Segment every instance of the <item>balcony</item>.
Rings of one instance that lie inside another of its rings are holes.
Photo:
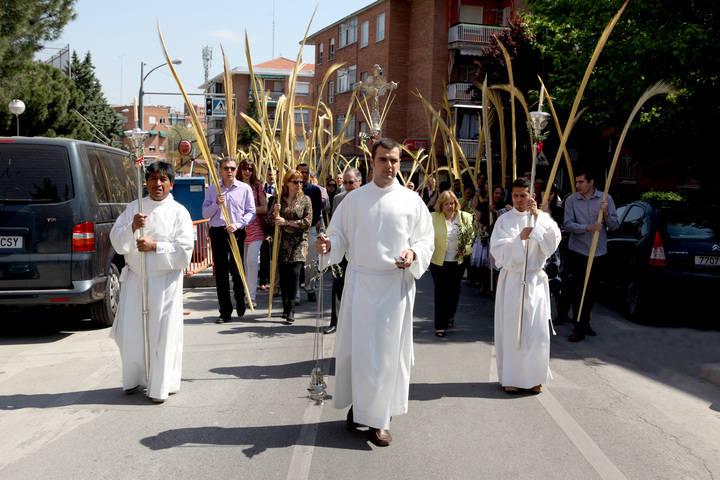
[[[268,106],[276,106],[279,99],[283,94],[284,96],[284,91],[265,91],[264,94],[268,94]],[[251,87],[248,91],[249,98],[254,98],[254,93]]]
[[[468,161],[473,160],[477,158],[478,148],[478,140],[457,139],[458,143],[460,146],[463,153]]]
[[[447,93],[448,101],[472,101],[472,96],[468,89],[473,85],[470,83],[451,83],[447,85]]]
[[[460,23],[449,28],[448,35],[449,48],[467,50],[469,54],[471,49],[479,53],[489,47],[494,35],[508,29],[508,27]]]

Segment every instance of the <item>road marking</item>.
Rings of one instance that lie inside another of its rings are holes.
[[[536,396],[540,403],[573,444],[603,480],[627,480],[626,476],[619,470],[592,439],[563,407],[551,393],[545,385],[542,393]],[[495,360],[496,356],[495,346],[491,346],[490,351],[489,381],[493,382],[498,380]]]
[[[294,445],[286,478],[289,480],[305,480],[309,478],[310,471],[318,429],[319,422],[321,417],[323,405],[317,405],[309,399],[303,415],[303,423],[297,440]],[[323,358],[326,359],[330,357],[334,349],[334,338],[330,339],[324,338]],[[323,372],[327,376],[330,372]]]
[[[600,476],[603,480],[627,480],[627,478],[612,462],[592,439],[566,410],[562,406],[546,387],[541,394],[536,397],[540,403],[563,431],[570,440]]]

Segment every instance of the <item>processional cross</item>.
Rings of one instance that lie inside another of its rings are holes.
[[[388,82],[383,77],[383,70],[377,63],[373,67],[372,75],[365,80],[357,83],[354,88],[363,93],[365,97],[371,97],[374,101],[368,116],[365,110],[369,108],[365,104],[365,109],[361,108],[362,112],[368,122],[370,130],[373,136],[380,136],[382,126],[389,106],[390,94],[386,101],[381,115],[379,104],[380,97],[391,92],[397,88],[397,82]]]

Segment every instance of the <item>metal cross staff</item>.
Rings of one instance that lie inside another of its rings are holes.
[[[138,213],[143,213],[142,203],[144,172],[143,154],[144,150],[144,141],[148,136],[148,132],[140,129],[136,126],[133,130],[124,131],[125,136],[129,138],[133,150],[137,165]],[[146,272],[146,261],[144,252],[140,252],[141,260],[140,264],[141,268],[142,306],[142,313],[144,340],[145,360],[145,370],[148,389],[149,388],[150,376],[148,321],[147,275]],[[143,237],[143,229],[139,228],[139,236]]]
[[[364,81],[357,83],[354,88],[374,99],[372,110],[367,113],[362,107],[362,102],[359,102],[363,114],[366,118],[373,136],[380,136],[381,132],[381,128],[386,116],[391,96],[389,94],[387,98],[381,115],[379,108],[379,97],[396,89],[398,85],[396,82],[387,82],[382,76],[384,70],[377,63],[373,67],[373,74]]]
[[[327,396],[326,385],[324,381],[321,363],[323,358],[323,334],[321,331],[324,307],[323,302],[323,281],[324,273],[320,268],[325,254],[318,254],[318,276],[319,274],[316,324],[316,328],[314,340],[313,363],[313,368],[311,374],[310,384],[308,388],[310,399],[315,401],[315,405],[321,405]]]
[[[539,137],[544,129],[551,115],[541,111],[542,101],[541,97],[539,110],[530,112],[531,123],[533,128],[534,135],[532,161],[530,187],[530,198],[532,198],[534,193],[534,187],[536,171],[537,153],[538,144],[537,137]],[[522,331],[522,325],[524,310],[524,305],[527,275],[527,267],[529,248],[529,241],[526,239],[525,248],[525,254],[523,270],[523,277],[521,285],[521,301],[517,335],[518,349],[521,345]],[[534,218],[532,214],[528,212],[528,218],[529,226],[534,226]]]

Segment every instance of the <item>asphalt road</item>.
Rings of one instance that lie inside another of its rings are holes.
[[[427,274],[418,284],[415,326],[416,364],[412,375],[409,414],[392,419],[393,445],[382,449],[368,443],[365,431],[348,432],[344,427],[345,411],[333,409],[331,400],[318,407],[306,398],[312,362],[316,304],[303,303],[295,325],[285,325],[278,316],[267,320],[265,309],[223,326],[213,323],[217,314],[214,288],[185,289],[185,344],[182,389],[162,405],[151,404],[142,394],[126,395],[121,391],[119,354],[106,329],[95,329],[88,322],[38,311],[4,315],[0,331],[0,479],[193,479],[197,478],[308,479],[371,478],[412,479],[705,479],[720,478],[720,387],[700,378],[701,366],[720,362],[720,332],[635,325],[601,304],[596,307],[593,324],[599,335],[578,344],[567,343],[568,326],[560,327],[552,342],[551,363],[554,379],[538,396],[510,396],[499,391],[492,338],[492,300],[464,285],[455,328],[445,340],[434,337],[432,321],[432,282]],[[333,363],[330,357],[323,364],[330,395],[334,390]],[[327,358],[332,356],[334,335],[322,337]],[[267,306],[266,296],[259,294],[260,306]]]

